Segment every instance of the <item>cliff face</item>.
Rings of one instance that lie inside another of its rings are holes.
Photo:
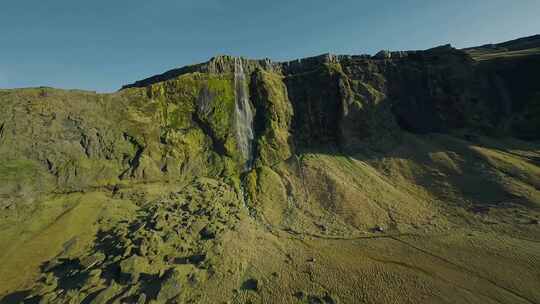
[[[420,300],[423,290],[442,290],[430,299],[450,299],[482,302],[492,292],[498,302],[539,298],[525,283],[523,294],[507,294],[480,275],[475,282],[482,293],[465,292],[455,299],[453,293],[461,281],[440,280],[425,273],[445,273],[454,280],[455,274],[468,275],[451,263],[440,269],[436,259],[428,270],[412,267],[392,273],[389,265],[419,264],[402,253],[411,250],[401,235],[417,235],[412,244],[433,244],[433,251],[450,243],[476,253],[477,247],[455,243],[470,231],[482,231],[478,239],[506,255],[507,244],[491,238],[493,234],[526,238],[538,232],[537,226],[523,226],[524,217],[534,223],[540,203],[540,173],[538,169],[540,129],[540,86],[535,73],[540,69],[540,52],[530,51],[536,47],[535,38],[459,51],[447,45],[423,51],[393,52],[383,51],[374,56],[325,55],[282,63],[221,55],[201,64],[180,68],[130,84],[111,94],[39,88],[0,91],[0,229],[0,245],[11,248],[2,257],[6,267],[0,267],[0,294],[24,289],[29,298],[52,302],[96,302],[122,299],[127,303],[171,303],[172,299],[213,303],[232,299],[240,303],[315,301],[334,304],[339,297],[352,304],[360,297],[382,303],[405,298],[395,290],[409,290]],[[537,275],[526,261],[537,260],[538,251],[528,248],[521,251],[517,262],[509,258],[508,265],[520,265],[531,278]],[[367,279],[361,295],[356,285],[340,280],[342,270],[352,277],[362,272]],[[377,238],[388,231],[380,240],[397,242],[358,249],[355,240]],[[424,234],[451,231],[457,227],[465,229],[441,243]],[[389,282],[402,282],[402,286],[386,290],[393,298],[380,299],[380,288]],[[479,259],[475,273],[490,273],[494,268]],[[426,276],[421,286],[410,283],[411,276]],[[367,256],[372,264],[358,264],[357,253]],[[321,251],[320,270],[312,253]],[[285,288],[288,293],[282,297],[274,292]],[[506,276],[496,273],[506,283],[513,284]],[[21,267],[28,269],[26,276],[19,274]],[[300,268],[308,258],[312,266]],[[334,279],[316,278],[325,273]],[[330,250],[344,246],[345,252]]]
[[[250,60],[226,56],[216,57],[206,63],[175,70],[137,82],[116,93],[99,95],[85,92],[69,92],[44,88],[1,92],[1,98],[5,110],[0,114],[2,144],[0,151],[4,158],[26,158],[24,166],[37,166],[45,174],[51,175],[62,188],[74,190],[109,185],[132,179],[147,181],[175,179],[184,175],[236,176],[255,165],[271,165],[287,159],[296,151],[319,149],[352,152],[362,149],[386,149],[399,142],[402,130],[419,134],[434,132],[505,136],[534,140],[539,138],[538,117],[539,89],[535,80],[535,72],[540,66],[540,57],[536,55],[476,62],[466,52],[444,46],[425,51],[384,53],[376,56],[340,56],[326,55],[284,63],[274,63],[267,60]]]
[[[538,67],[539,55],[533,54],[521,57],[495,58],[478,62],[465,51],[455,49],[447,45],[424,51],[394,52],[382,52],[372,57],[367,55],[353,56],[324,55],[283,63],[274,63],[268,60],[250,60],[226,56],[216,57],[206,63],[175,70],[134,83],[124,88],[142,87],[187,73],[196,72],[215,74],[233,73],[235,61],[241,62],[250,78],[262,72],[269,73],[280,78],[287,88],[287,102],[293,106],[295,115],[290,129],[299,145],[305,142],[337,145],[341,148],[351,147],[351,141],[358,145],[377,132],[387,133],[393,130],[403,130],[415,133],[441,132],[446,133],[459,130],[482,134],[509,136],[520,138],[537,139],[531,132],[520,129],[517,125],[526,124],[532,129],[537,126],[527,111],[535,108],[538,91],[533,71]],[[256,94],[257,88],[252,86],[252,95]]]

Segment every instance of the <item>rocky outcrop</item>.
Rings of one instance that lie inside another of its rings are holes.
[[[270,59],[254,60],[244,58],[225,55],[220,55],[210,59],[208,62],[192,65],[170,70],[162,74],[157,75],[123,86],[122,89],[130,88],[143,87],[175,78],[185,74],[196,73],[227,74],[235,73],[235,65],[238,63],[242,65],[245,72],[249,75],[257,69],[261,69],[273,72],[280,72],[281,68],[280,64],[272,62]]]
[[[143,86],[185,73],[197,72],[222,74],[233,73],[235,61],[241,62],[247,75],[252,75],[258,70],[280,76],[287,87],[288,100],[299,115],[294,115],[291,132],[295,134],[294,139],[299,142],[339,143],[345,141],[355,141],[350,130],[351,124],[345,120],[357,121],[357,135],[365,137],[370,133],[370,126],[379,125],[376,129],[380,131],[395,127],[394,120],[400,129],[416,133],[443,132],[466,129],[487,134],[505,134],[522,138],[531,138],[531,130],[525,132],[522,120],[532,115],[523,113],[524,104],[529,104],[538,91],[532,82],[531,72],[525,68],[533,69],[538,66],[538,57],[534,55],[519,59],[509,59],[501,65],[491,62],[476,63],[466,51],[454,49],[449,44],[422,51],[382,51],[373,56],[365,55],[348,56],[327,54],[288,62],[277,63],[267,60],[250,60],[225,56],[214,57],[207,63],[175,70],[125,87]],[[357,111],[349,108],[364,105],[363,114],[354,119],[348,119]],[[515,43],[530,45],[538,39],[516,39]],[[369,116],[364,118],[366,102],[372,105]],[[381,114],[383,122],[369,121]],[[503,45],[511,49],[513,44],[509,42]],[[509,120],[521,121],[510,124]]]
[[[236,178],[254,166],[275,164],[302,150],[332,150],[347,153],[362,149],[386,149],[399,142],[402,132],[423,133],[471,133],[513,137],[534,140],[540,137],[538,116],[540,89],[535,81],[535,72],[540,65],[540,56],[535,54],[477,61],[468,53],[446,45],[423,51],[386,52],[373,56],[324,55],[283,63],[224,56],[213,57],[209,62],[178,69],[131,84],[116,93],[103,95],[77,91],[64,91],[45,88],[1,91],[0,98],[5,109],[0,115],[0,155],[21,170],[27,165],[40,168],[44,177],[39,183],[55,184],[59,191],[78,191],[94,187],[106,187],[132,180],[143,181],[175,180],[190,176],[228,176]]]

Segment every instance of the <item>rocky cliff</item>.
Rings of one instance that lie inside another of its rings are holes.
[[[522,40],[460,51],[447,45],[427,50],[399,52],[382,51],[374,56],[325,55],[288,62],[218,56],[205,63],[180,68],[124,86],[119,92],[109,94],[41,88],[0,90],[0,205],[5,235],[0,239],[10,250],[5,252],[1,293],[10,293],[4,300],[101,303],[168,303],[173,300],[209,302],[231,299],[239,303],[277,301],[276,290],[293,281],[288,302],[334,303],[340,298],[347,302],[360,296],[347,281],[336,285],[317,275],[317,271],[333,275],[350,256],[333,261],[329,250],[320,248],[325,270],[299,264],[313,248],[330,244],[313,242],[306,248],[294,243],[307,237],[324,240],[353,240],[388,232],[393,235],[412,234],[440,233],[457,227],[508,235],[534,235],[536,226],[516,229],[518,220],[498,211],[507,207],[534,223],[540,203],[540,172],[538,168],[540,131],[540,89],[535,72],[540,69],[540,52],[535,52],[537,36]],[[501,291],[483,274],[488,267],[475,271],[482,292],[465,295],[474,300],[484,299],[494,287],[499,292],[494,299],[533,303],[540,295],[527,289],[516,294]],[[283,259],[299,268],[292,272],[258,258],[267,249],[281,259],[280,246],[298,254],[287,253]],[[475,215],[494,208],[493,218],[503,225],[494,228]],[[376,244],[368,254],[375,264],[388,265],[391,257],[376,259]],[[380,299],[376,289],[368,281],[365,286],[368,300]],[[392,285],[416,271],[390,274]],[[432,277],[421,282],[433,288],[444,282]],[[255,240],[261,240],[261,252],[247,253]],[[209,287],[229,279],[222,294]],[[461,273],[458,266],[448,264],[444,271]],[[17,267],[28,267],[28,276],[17,275]],[[536,255],[533,249],[524,251],[523,258]],[[409,287],[422,295],[423,285]],[[404,249],[389,246],[397,256]],[[374,273],[376,283],[386,271]],[[248,251],[240,253],[226,242]],[[404,299],[392,290],[393,299]],[[351,242],[347,250],[359,250]],[[258,268],[274,273],[259,274]],[[438,270],[420,271],[421,276]],[[261,288],[263,282],[274,289]],[[396,260],[395,265],[409,265]]]
[[[388,148],[400,141],[400,132],[425,133],[460,133],[471,138],[475,135],[508,136],[536,141],[540,136],[538,118],[540,91],[534,73],[540,66],[540,55],[498,58],[477,62],[466,52],[445,45],[425,51],[379,53],[375,56],[342,56],[326,55],[282,63],[223,56],[212,58],[209,62],[175,70],[134,83],[113,94],[98,94],[42,88],[0,92],[4,110],[0,115],[2,143],[0,153],[4,159],[25,159],[19,166],[36,168],[51,180],[66,191],[113,185],[131,179],[147,181],[177,179],[185,175],[236,176],[255,165],[271,165],[287,159],[296,151],[324,149],[347,153],[365,149]]]

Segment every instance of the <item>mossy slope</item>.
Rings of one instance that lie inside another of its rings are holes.
[[[113,94],[40,88],[0,91],[0,244],[3,249],[0,282],[1,303],[358,303],[539,303],[538,289],[540,178],[536,95],[539,89],[529,77],[538,63],[533,55],[477,63],[466,53],[446,46],[424,51],[382,54],[374,57],[325,55],[284,64],[220,56],[209,62],[172,71],[131,85]],[[247,158],[239,149],[238,82],[241,78],[254,114],[253,166],[246,166]]]

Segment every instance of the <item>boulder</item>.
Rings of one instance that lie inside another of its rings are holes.
[[[141,257],[136,255],[134,255],[120,262],[120,268],[122,273],[128,277],[130,281],[134,282],[138,280],[141,273],[148,272],[149,264],[146,258]]]

